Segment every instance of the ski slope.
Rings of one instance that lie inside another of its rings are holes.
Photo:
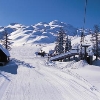
[[[37,56],[36,57],[35,52],[40,50],[42,48],[42,44],[41,46],[37,45],[33,45],[15,46],[16,47],[13,46],[11,52],[10,50],[11,55],[11,59],[12,61],[7,65],[3,67],[0,67],[0,100],[100,100],[100,93],[97,88],[96,90],[93,86],[93,85],[86,81],[81,78],[75,74],[74,73],[73,71],[67,69],[63,71],[60,67],[61,67],[61,64],[59,63],[51,63],[52,66],[49,65],[49,63],[47,63],[47,57],[43,58],[44,57]],[[65,64],[64,62],[63,65]]]

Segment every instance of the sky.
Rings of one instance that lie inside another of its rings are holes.
[[[11,23],[18,23],[26,25],[33,25],[40,22],[50,22],[54,20],[56,20],[70,24],[77,28],[83,28],[81,27],[90,28],[94,28],[92,27],[96,24],[100,25],[100,8],[99,3],[100,5],[100,0],[87,0],[86,13],[86,22],[84,26],[84,21],[85,4],[85,0],[0,0],[0,26],[6,26],[10,24]]]

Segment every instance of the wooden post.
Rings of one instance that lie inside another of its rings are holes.
[[[83,48],[85,48],[85,52],[84,56],[86,56],[84,58],[87,62],[87,56],[86,47]]]
[[[69,62],[70,60],[70,55],[68,58]]]
[[[75,54],[74,56],[74,61],[75,59]]]
[[[92,65],[93,56],[89,56],[90,58],[90,65]]]

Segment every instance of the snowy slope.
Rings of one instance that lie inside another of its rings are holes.
[[[0,35],[1,37],[5,28],[9,34],[9,38],[11,38],[12,45],[12,48],[10,52],[11,57],[11,61],[5,66],[4,67],[0,67],[0,100],[100,100],[100,79],[99,81],[100,75],[100,66],[99,61],[97,62],[93,62],[94,65],[88,65],[85,61],[81,61],[77,62],[76,61],[64,62],[49,62],[47,57],[41,57],[36,55],[35,53],[41,50],[41,49],[47,53],[52,52],[55,46],[54,42],[58,31],[60,27],[64,27],[62,28],[68,32],[66,33],[72,35],[70,37],[72,41],[72,47],[75,48],[80,45],[80,38],[78,35],[74,37],[73,38],[73,34],[77,34],[75,33],[77,29],[70,25],[56,20],[49,23],[43,22],[38,23],[34,25],[28,26],[16,23],[13,23],[5,27],[0,27]],[[92,45],[90,40],[91,36],[92,35],[87,35],[85,38],[85,42],[90,44]]]
[[[56,64],[60,64],[60,66],[58,68],[62,69],[63,71],[67,71],[65,70],[73,72],[71,73],[74,74],[78,77],[79,77],[87,82],[89,82],[92,86],[93,84],[94,89],[98,89],[96,90],[100,91],[100,79],[99,81],[100,77],[99,79],[100,75],[100,64],[97,66],[96,63],[97,65],[97,61],[95,61],[94,60],[93,65],[90,65],[85,61],[82,60],[78,62],[74,61],[71,61],[66,63],[62,62],[58,63],[60,62],[56,62]],[[100,62],[100,60],[98,61]]]
[[[77,28],[73,27],[72,25],[66,24],[66,23],[55,20],[50,22],[49,23],[43,22],[38,23],[33,25],[27,26],[20,24],[16,23],[12,23],[5,27],[0,27],[0,38],[2,38],[2,35],[4,32],[5,29],[10,35],[10,37],[8,38],[12,39],[12,44],[15,45],[22,44],[20,45],[24,44],[22,45],[29,43],[33,44],[34,43],[51,43],[55,42],[55,41],[57,34],[61,27],[65,30],[66,34],[70,35],[72,36],[76,34],[76,32]]]
[[[4,38],[3,37],[4,31],[5,29],[9,35],[9,38],[12,39],[12,45],[21,45],[37,43],[54,43],[56,39],[57,34],[61,27],[65,32],[65,33],[71,37],[73,38],[71,39],[75,41],[75,37],[72,36],[76,36],[74,35],[79,36],[80,36],[82,29],[78,29],[69,24],[67,24],[63,22],[57,21],[59,20],[55,20],[48,23],[46,22],[41,22],[33,25],[27,26],[17,23],[12,23],[7,26],[3,27],[1,25],[0,30],[0,39]],[[89,30],[87,28],[85,31],[85,35],[89,34]]]
[[[1,100],[100,100],[100,92],[98,91],[98,87],[96,90],[91,81],[91,84],[82,78],[82,74],[78,75],[73,72],[72,69],[66,69],[67,67],[66,68],[67,63],[59,62],[53,63],[52,65],[52,62],[50,67],[47,63],[47,58],[41,58],[40,56],[36,56],[35,53],[37,51],[41,49],[44,45],[40,45],[32,44],[34,45],[15,46],[13,46],[11,52],[10,50],[12,60],[9,64],[5,66],[0,68],[0,96]],[[85,73],[86,70],[83,69],[83,73]],[[82,67],[83,65],[80,61],[81,65]],[[49,43],[48,45],[45,45],[46,46],[48,47]]]

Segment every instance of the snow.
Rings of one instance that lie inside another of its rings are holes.
[[[48,47],[44,45],[41,49],[42,50],[46,52],[46,53],[50,53],[50,51],[53,51],[55,47],[55,45],[56,44],[52,43],[48,45]]]
[[[47,56],[43,57],[41,57],[35,53],[41,50],[45,51],[47,53],[53,52],[55,45],[54,41],[55,41],[56,34],[59,29],[59,27],[64,27],[62,28],[67,29],[68,34],[72,33],[71,34],[75,33],[77,29],[70,25],[56,20],[49,23],[43,22],[38,23],[34,25],[29,26],[25,26],[21,24],[15,23],[13,23],[1,29],[0,30],[1,33],[6,27],[9,32],[12,31],[10,34],[9,38],[11,38],[12,45],[12,48],[10,52],[10,57],[11,55],[10,61],[7,65],[0,67],[0,100],[100,100],[100,59],[97,59],[99,60],[93,62],[93,65],[89,65],[86,61],[82,60],[78,61],[79,62],[74,61],[62,62],[54,61],[56,62],[50,61],[49,61]],[[80,38],[79,36],[70,36],[70,38],[72,42],[72,49],[79,48]],[[91,44],[90,37],[92,36],[88,35],[85,38],[85,42],[89,44]],[[93,46],[89,47],[87,51],[91,56],[92,50],[91,52]],[[77,53],[76,49],[66,53]],[[12,29],[14,30],[9,30]]]
[[[19,46],[17,45],[22,45],[27,44],[24,42],[33,43],[31,44],[36,43],[54,43],[58,32],[60,30],[60,26],[61,27],[67,32],[65,33],[72,36],[76,34],[75,33],[77,29],[71,25],[70,24],[66,24],[66,23],[55,20],[53,21],[52,21],[48,23],[44,22],[40,22],[36,24],[28,26],[23,25],[18,23],[12,23],[5,27],[1,27],[0,30],[0,34],[1,32],[0,38],[2,38],[2,36],[5,29],[9,34],[11,39],[16,40],[17,41],[13,41],[12,44],[13,45]],[[24,41],[23,43],[21,40],[22,38],[26,39],[22,41]],[[32,39],[31,36],[32,37],[34,37],[33,41]]]
[[[85,61],[82,60],[78,62],[74,61],[66,62],[67,63],[61,62],[56,62],[57,66],[60,64],[60,66],[58,68],[62,69],[64,71],[72,72],[70,73],[73,74],[73,75],[78,77],[87,82],[91,84],[94,88],[95,89],[99,91],[100,91],[100,83],[99,79],[100,75],[99,70],[100,72],[100,66],[99,68],[100,64],[99,65],[95,65],[100,61],[98,60],[99,61],[95,61],[94,60],[93,65],[90,65]]]
[[[60,54],[61,55],[57,55],[55,56],[50,58],[51,61],[61,57],[67,56],[73,54],[79,54],[79,51],[77,50],[69,50],[68,52]]]
[[[49,62],[47,64],[47,58],[45,57],[36,56],[35,53],[37,51],[45,47],[50,48],[51,46],[51,44],[38,45],[34,44],[32,45],[26,44],[28,45],[20,46],[12,46],[12,50],[10,51],[11,57],[11,61],[6,66],[2,67],[0,67],[0,96],[1,100],[100,100],[99,83],[95,83],[94,85],[94,79],[98,81],[96,82],[100,82],[99,79],[100,75],[99,72],[100,68],[90,66],[84,62],[85,61],[76,62],[78,63],[73,62],[72,66],[81,66],[75,69],[72,69],[70,65],[69,69],[67,66],[69,62],[58,62],[52,63],[54,62]],[[88,78],[84,77],[88,74]],[[88,80],[87,82],[85,79],[85,78]],[[52,64],[50,65],[49,63],[50,63]],[[83,66],[84,64],[84,68]],[[87,69],[87,73],[86,71]],[[98,75],[97,73],[98,71]],[[85,76],[84,74],[85,72]],[[90,76],[89,74],[90,72]],[[91,85],[90,83],[91,81]],[[96,89],[95,87],[96,85]]]
[[[74,72],[75,72],[82,75],[83,77],[84,75],[84,78],[90,82],[90,83],[94,85],[96,89],[100,90],[100,86],[99,88],[100,84],[99,77],[100,75],[99,70],[100,72],[100,67],[98,66],[96,66],[85,64],[84,67],[83,67],[79,69],[74,70]],[[85,70],[85,74],[84,72]],[[83,70],[84,70],[84,71],[83,72]]]
[[[0,49],[9,57],[10,57],[10,53],[9,52],[6,48],[2,47],[1,43],[0,45]]]

